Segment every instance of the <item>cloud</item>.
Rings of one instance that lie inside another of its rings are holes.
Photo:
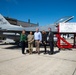
[[[18,1],[16,0],[5,0],[8,2],[12,2],[17,5],[18,3]]]
[[[18,4],[18,1],[16,0],[11,0],[16,4]]]

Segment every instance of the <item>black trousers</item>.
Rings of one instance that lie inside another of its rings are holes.
[[[50,48],[50,54],[53,54],[54,52],[54,42],[52,41],[49,42]]]
[[[45,50],[45,54],[46,52],[46,44],[43,43],[44,48]]]
[[[24,54],[25,48],[25,41],[22,41],[21,44],[22,50],[22,54]]]

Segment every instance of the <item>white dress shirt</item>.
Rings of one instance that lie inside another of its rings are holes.
[[[42,36],[41,32],[35,32],[34,35],[34,40],[37,40],[42,41]]]

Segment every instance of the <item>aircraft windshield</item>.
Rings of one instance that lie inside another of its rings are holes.
[[[74,16],[68,16],[64,17],[56,21],[55,24],[58,24],[64,22],[65,23],[72,19],[73,19]]]

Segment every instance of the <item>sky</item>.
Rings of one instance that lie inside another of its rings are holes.
[[[76,0],[0,0],[0,14],[2,14],[4,16],[17,19],[23,21],[27,22],[29,18],[31,22],[32,23],[36,23],[34,24],[39,23],[40,26],[44,26],[47,25],[52,24],[58,20],[60,18],[66,16],[74,16],[74,20],[73,18],[72,22],[76,22]]]

